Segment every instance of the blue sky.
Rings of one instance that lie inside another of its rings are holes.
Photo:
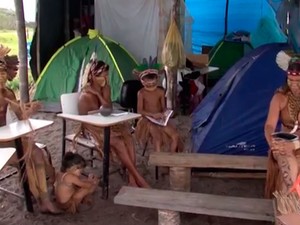
[[[27,22],[31,22],[35,21],[36,2],[36,0],[23,0],[24,7],[25,19]],[[0,8],[5,8],[13,10],[15,10],[14,1],[15,0],[0,0]]]

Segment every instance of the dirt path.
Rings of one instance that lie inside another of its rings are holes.
[[[25,212],[23,202],[19,198],[0,191],[0,225],[92,225],[157,225],[157,211],[155,210],[121,206],[113,204],[113,198],[124,183],[118,173],[115,173],[110,176],[110,192],[109,199],[105,201],[101,199],[101,191],[100,187],[95,195],[93,208],[87,209],[82,209],[83,211],[76,215],[70,215],[52,216],[39,214],[36,209],[35,214],[29,214]],[[213,193],[238,196],[245,196],[262,197],[263,189],[263,180],[236,180],[204,178],[193,178],[192,186],[192,190],[196,192]],[[36,118],[54,120],[54,125],[48,128],[37,132],[36,136],[38,141],[47,145],[51,153],[55,167],[59,170],[59,165],[61,161],[62,123],[60,119],[53,114],[40,113],[34,117]],[[269,225],[272,223],[250,221],[188,214],[182,214],[182,225],[235,225],[239,224],[248,225]],[[138,168],[154,188],[168,189],[168,177],[159,179],[159,181],[155,181],[154,176],[154,168],[147,166],[147,156],[142,158],[141,154],[142,150],[137,146]],[[190,122],[188,117],[179,117],[175,122],[182,135],[187,150],[190,146],[189,139],[189,134]],[[10,190],[22,193],[18,183],[18,176],[14,175],[13,177],[0,181],[0,186]],[[71,132],[77,124],[68,122],[67,132]],[[98,174],[101,174],[101,166],[98,162],[96,169],[89,169],[94,171]],[[0,173],[0,178],[13,169],[8,167]],[[81,153],[86,157],[89,151],[88,151]],[[112,166],[110,170],[114,170],[117,166]],[[151,150],[151,146],[146,154]]]

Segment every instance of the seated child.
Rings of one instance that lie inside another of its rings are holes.
[[[99,181],[96,177],[91,174],[87,178],[83,178],[81,173],[83,169],[86,165],[84,158],[78,154],[70,152],[65,154],[63,159],[61,168],[61,172],[57,174],[56,181],[54,185],[55,189],[56,202],[57,202],[59,207],[63,210],[70,213],[76,213],[80,204],[84,201],[86,201],[89,196],[94,193]]]
[[[144,87],[138,92],[138,104],[137,108],[139,113],[143,116],[138,122],[136,129],[136,136],[139,141],[146,143],[149,137],[151,137],[156,151],[160,153],[162,145],[170,146],[170,152],[176,152],[180,150],[178,148],[179,144],[179,137],[178,133],[175,128],[168,122],[166,126],[158,125],[150,121],[147,117],[151,117],[155,119],[162,119],[165,117],[164,112],[166,111],[165,100],[165,94],[162,88],[157,87],[158,83],[158,70],[153,69],[149,69],[140,73],[139,77]]]

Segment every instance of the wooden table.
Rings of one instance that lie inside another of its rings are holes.
[[[22,144],[21,137],[39,129],[44,128],[53,124],[53,121],[46,120],[30,119],[28,120],[24,120],[11,123],[5,126],[0,127],[0,143],[12,141],[15,141],[16,149],[17,156],[19,161],[19,165],[21,173],[21,177],[23,177],[26,172],[24,164],[25,163],[23,159],[23,148]],[[33,207],[31,199],[31,196],[27,179],[23,179],[23,187],[26,205],[27,211],[32,212],[33,212]]]
[[[124,115],[116,116],[109,116],[105,117],[99,114],[82,115],[66,114],[62,114],[57,114],[57,116],[62,118],[79,122],[104,128],[104,140],[103,149],[104,153],[103,160],[103,174],[102,191],[102,195],[103,199],[107,199],[108,197],[109,175],[109,162],[110,142],[110,127],[114,125],[128,121],[137,119],[141,117],[141,115],[140,114],[132,113],[128,113]]]
[[[208,74],[215,71],[219,70],[219,67],[215,67],[210,66],[206,67],[200,68],[195,68],[194,71],[199,71],[203,78],[203,83],[205,87],[205,88],[203,92],[203,97],[206,96],[208,88]]]

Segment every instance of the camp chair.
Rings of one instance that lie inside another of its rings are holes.
[[[124,82],[121,89],[120,98],[120,106],[131,112],[137,113],[137,95],[139,90],[144,87],[143,86],[142,83],[138,80],[128,80]],[[142,156],[144,156],[148,146],[149,140],[150,139],[148,139],[145,144],[143,151]],[[155,167],[155,173],[156,181],[158,178],[158,167]],[[132,126],[132,134],[134,133],[136,124],[137,121],[136,120]]]
[[[120,106],[125,109],[131,112],[137,113],[137,95],[139,90],[144,87],[143,86],[142,83],[138,80],[128,80],[124,82],[121,89],[120,98]],[[147,148],[148,142],[147,140],[143,150],[142,156],[144,156]],[[135,121],[133,125],[132,123],[132,132],[130,133],[134,133],[135,128],[137,121]]]
[[[66,93],[61,95],[61,103],[62,113],[69,114],[73,114],[77,115],[79,114],[78,109],[78,104],[79,92],[74,92],[76,93]],[[93,151],[96,150],[96,146],[91,140],[81,136],[80,136],[76,138],[76,143],[80,145],[89,149],[90,149],[91,161],[91,165],[93,168],[93,160],[95,159],[93,156]],[[66,136],[66,121],[67,120],[63,119],[63,130],[62,151],[62,159],[65,155],[66,141],[72,142],[75,136],[75,133],[70,134]]]

